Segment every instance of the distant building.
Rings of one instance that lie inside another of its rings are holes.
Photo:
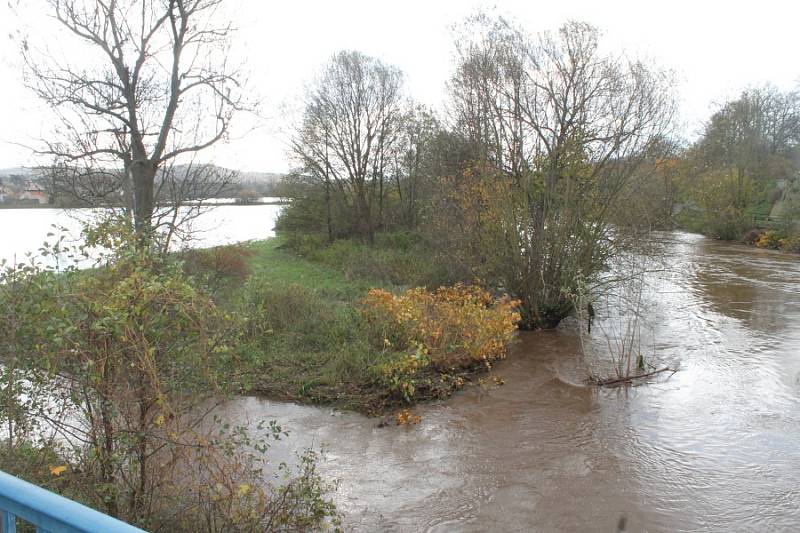
[[[25,201],[31,201],[35,202],[39,204],[43,204],[47,203],[47,195],[45,191],[38,185],[33,183],[29,183],[24,191],[19,195],[19,199]]]
[[[0,203],[5,202],[5,201],[8,194],[6,187],[0,186]]]

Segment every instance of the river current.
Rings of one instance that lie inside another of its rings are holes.
[[[584,356],[576,328],[521,333],[508,358],[495,367],[494,373],[505,381],[504,386],[471,386],[448,400],[415,408],[422,421],[418,425],[381,427],[377,420],[334,410],[280,403],[252,397],[236,399],[223,407],[225,417],[240,422],[277,419],[292,435],[272,448],[274,461],[289,460],[296,449],[324,446],[323,475],[340,483],[335,499],[348,527],[356,531],[473,531],[615,531],[622,516],[630,531],[800,531],[800,260],[795,256],[713,241],[693,234],[667,234],[663,245],[666,268],[648,275],[646,292],[649,364],[677,369],[635,387],[599,388],[584,382],[592,363]],[[601,307],[593,335],[612,330],[609,322],[617,319]]]
[[[325,450],[320,467],[325,479],[339,481],[335,499],[349,530],[368,532],[599,531],[614,531],[623,516],[629,531],[800,531],[800,257],[714,241],[693,234],[673,233],[663,236],[661,266],[646,275],[642,299],[647,318],[642,336],[649,365],[674,369],[636,386],[602,389],[585,382],[590,371],[608,371],[605,336],[622,330],[622,319],[612,305],[599,305],[593,335],[578,334],[578,324],[551,331],[521,332],[507,359],[496,365],[494,373],[505,385],[469,386],[450,399],[414,408],[421,421],[411,426],[386,425],[357,414],[243,396],[226,403],[220,414],[234,424],[276,419],[291,434],[271,449],[271,460],[292,462],[295,452],[309,446]],[[195,247],[270,237],[279,206],[221,207],[203,216]],[[0,257],[10,260],[38,247],[53,223],[77,228],[72,218],[54,210],[0,210]]]

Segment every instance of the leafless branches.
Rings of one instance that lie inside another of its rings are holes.
[[[508,200],[492,217],[496,226],[488,233],[492,251],[482,250],[482,256],[498,257],[504,285],[523,298],[526,324],[534,326],[557,322],[571,307],[567,295],[578,272],[587,277],[599,271],[625,242],[625,234],[612,224],[621,191],[648,156],[652,145],[669,133],[675,109],[670,74],[646,67],[641,61],[600,53],[598,30],[586,23],[568,22],[556,32],[530,36],[507,21],[479,16],[467,21],[459,50],[457,69],[451,83],[453,119],[457,128],[479,149],[476,155],[482,173],[502,183],[492,196]]]
[[[137,230],[150,230],[158,199],[159,171],[170,166],[190,163],[195,154],[226,138],[235,112],[245,107],[241,91],[241,73],[229,65],[227,58],[228,40],[232,32],[230,24],[219,23],[221,0],[47,0],[51,15],[67,35],[83,45],[81,57],[58,58],[47,50],[37,50],[29,41],[23,44],[28,86],[53,109],[59,125],[38,153],[53,160],[52,166],[80,202],[102,202],[115,190],[123,194]],[[191,185],[194,192],[203,187]]]
[[[399,70],[358,52],[343,51],[334,56],[307,94],[303,121],[293,137],[291,147],[294,157],[306,171],[324,183],[328,194],[338,194],[352,211],[357,233],[365,240],[372,242],[382,206],[385,171],[390,162],[390,150],[396,141],[402,117],[402,76]]]

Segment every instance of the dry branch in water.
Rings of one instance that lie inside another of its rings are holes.
[[[665,372],[671,372],[673,375],[677,370],[666,367],[661,369],[642,374],[628,375],[621,378],[612,378],[608,379],[590,378],[593,383],[599,387],[614,385],[618,385],[627,384],[637,379],[642,379]]]

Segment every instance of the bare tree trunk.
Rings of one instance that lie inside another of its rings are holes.
[[[326,127],[325,134],[325,193],[326,215],[326,224],[328,240],[329,244],[333,242],[333,236],[331,212],[330,175],[329,143],[328,132]]]
[[[100,61],[88,70],[84,64],[70,62],[72,54],[63,60],[39,52],[37,47],[23,46],[22,52],[27,68],[30,88],[53,107],[65,109],[59,116],[63,126],[42,142],[45,147],[37,153],[55,160],[54,167],[71,178],[73,191],[100,189],[102,194],[81,194],[80,200],[94,207],[119,207],[119,190],[141,244],[149,243],[156,203],[154,188],[158,170],[167,164],[195,154],[222,140],[227,133],[233,113],[243,107],[238,72],[228,70],[225,54],[232,28],[218,20],[218,9],[223,0],[140,0],[135,3],[97,0],[46,0],[52,17],[62,26],[64,39],[72,39]]]
[[[150,240],[151,223],[155,205],[154,191],[155,169],[152,163],[147,160],[134,161],[132,168],[133,186],[135,195],[134,216],[134,227],[142,243]]]

